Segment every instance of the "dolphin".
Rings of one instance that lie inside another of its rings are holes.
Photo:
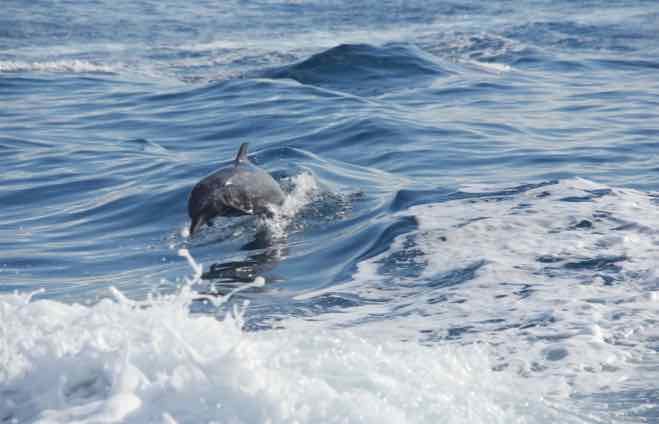
[[[285,196],[277,182],[265,171],[251,163],[247,157],[248,143],[242,143],[233,164],[218,170],[203,179],[195,185],[190,194],[188,201],[188,213],[191,219],[190,236],[194,235],[202,226],[213,218],[219,216],[233,217],[237,216],[259,214],[272,214],[274,208],[283,204]]]

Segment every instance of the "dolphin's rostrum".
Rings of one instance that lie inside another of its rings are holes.
[[[284,195],[278,183],[265,171],[250,163],[247,157],[247,143],[243,143],[240,148],[233,164],[218,170],[197,183],[190,194],[188,204],[188,212],[191,219],[190,236],[194,235],[203,225],[216,216],[238,216],[252,214],[267,214],[272,212],[272,208],[281,205],[284,201]]]

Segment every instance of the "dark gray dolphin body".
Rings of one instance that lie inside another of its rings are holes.
[[[190,236],[194,235],[202,225],[217,216],[235,216],[271,213],[273,206],[280,206],[284,201],[284,195],[279,185],[269,174],[258,167],[250,163],[247,157],[247,143],[243,143],[233,164],[220,169],[197,183],[190,194],[188,202],[188,212],[191,219]]]

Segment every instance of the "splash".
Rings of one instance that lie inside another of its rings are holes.
[[[296,214],[312,201],[313,201],[319,190],[318,183],[312,174],[308,172],[304,172],[289,179],[291,180],[292,192],[288,193],[283,204],[278,208],[273,209],[274,214],[272,218],[261,218],[260,226],[266,229],[273,238],[280,238],[285,237],[286,231]]]
[[[280,209],[279,214],[285,217],[292,217],[312,200],[318,191],[318,185],[316,180],[312,174],[308,172],[304,172],[291,178],[293,190],[286,198],[284,203]]]

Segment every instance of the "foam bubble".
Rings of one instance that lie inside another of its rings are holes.
[[[0,73],[17,72],[57,72],[80,73],[115,73],[117,70],[117,65],[113,66],[82,60],[57,60],[53,61],[37,61],[33,62],[13,61],[0,61]]]
[[[185,226],[180,229],[180,233],[181,237],[185,238],[189,238],[190,236],[189,226]]]

